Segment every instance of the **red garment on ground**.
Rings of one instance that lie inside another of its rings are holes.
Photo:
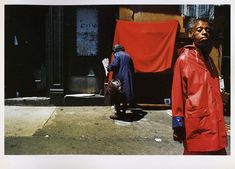
[[[177,30],[178,26],[178,20],[172,20],[161,22],[138,22],[122,21],[118,20],[116,24],[116,27],[114,39],[114,44],[120,44],[125,47],[126,52],[128,52],[132,58],[134,63],[135,68],[135,72],[158,72],[163,71],[171,67]]]

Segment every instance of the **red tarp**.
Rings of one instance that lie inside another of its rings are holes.
[[[116,24],[116,28],[114,38],[114,44],[119,44],[123,45],[132,58],[134,63],[136,73],[137,72],[158,72],[163,71],[170,68],[171,66],[174,49],[176,34],[178,26],[178,20],[172,20],[160,22],[140,22],[122,21],[118,20]]]

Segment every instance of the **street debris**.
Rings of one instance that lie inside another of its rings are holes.
[[[160,138],[155,138],[155,141],[158,142],[162,142],[162,139]]]
[[[166,113],[170,116],[172,116],[172,111],[171,110],[167,110]]]

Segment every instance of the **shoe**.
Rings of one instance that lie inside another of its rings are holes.
[[[120,113],[117,114],[116,112],[115,114],[111,115],[110,116],[111,119],[115,120],[122,119],[125,115],[126,114]]]
[[[112,120],[118,119],[118,118],[117,114],[112,114],[114,115],[110,115],[110,119],[114,119]]]

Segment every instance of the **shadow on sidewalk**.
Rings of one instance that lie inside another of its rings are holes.
[[[131,110],[131,113],[127,113],[118,119],[119,120],[129,122],[138,121],[142,119],[142,117],[143,119],[146,114],[147,116],[147,112],[137,109],[139,110]]]

